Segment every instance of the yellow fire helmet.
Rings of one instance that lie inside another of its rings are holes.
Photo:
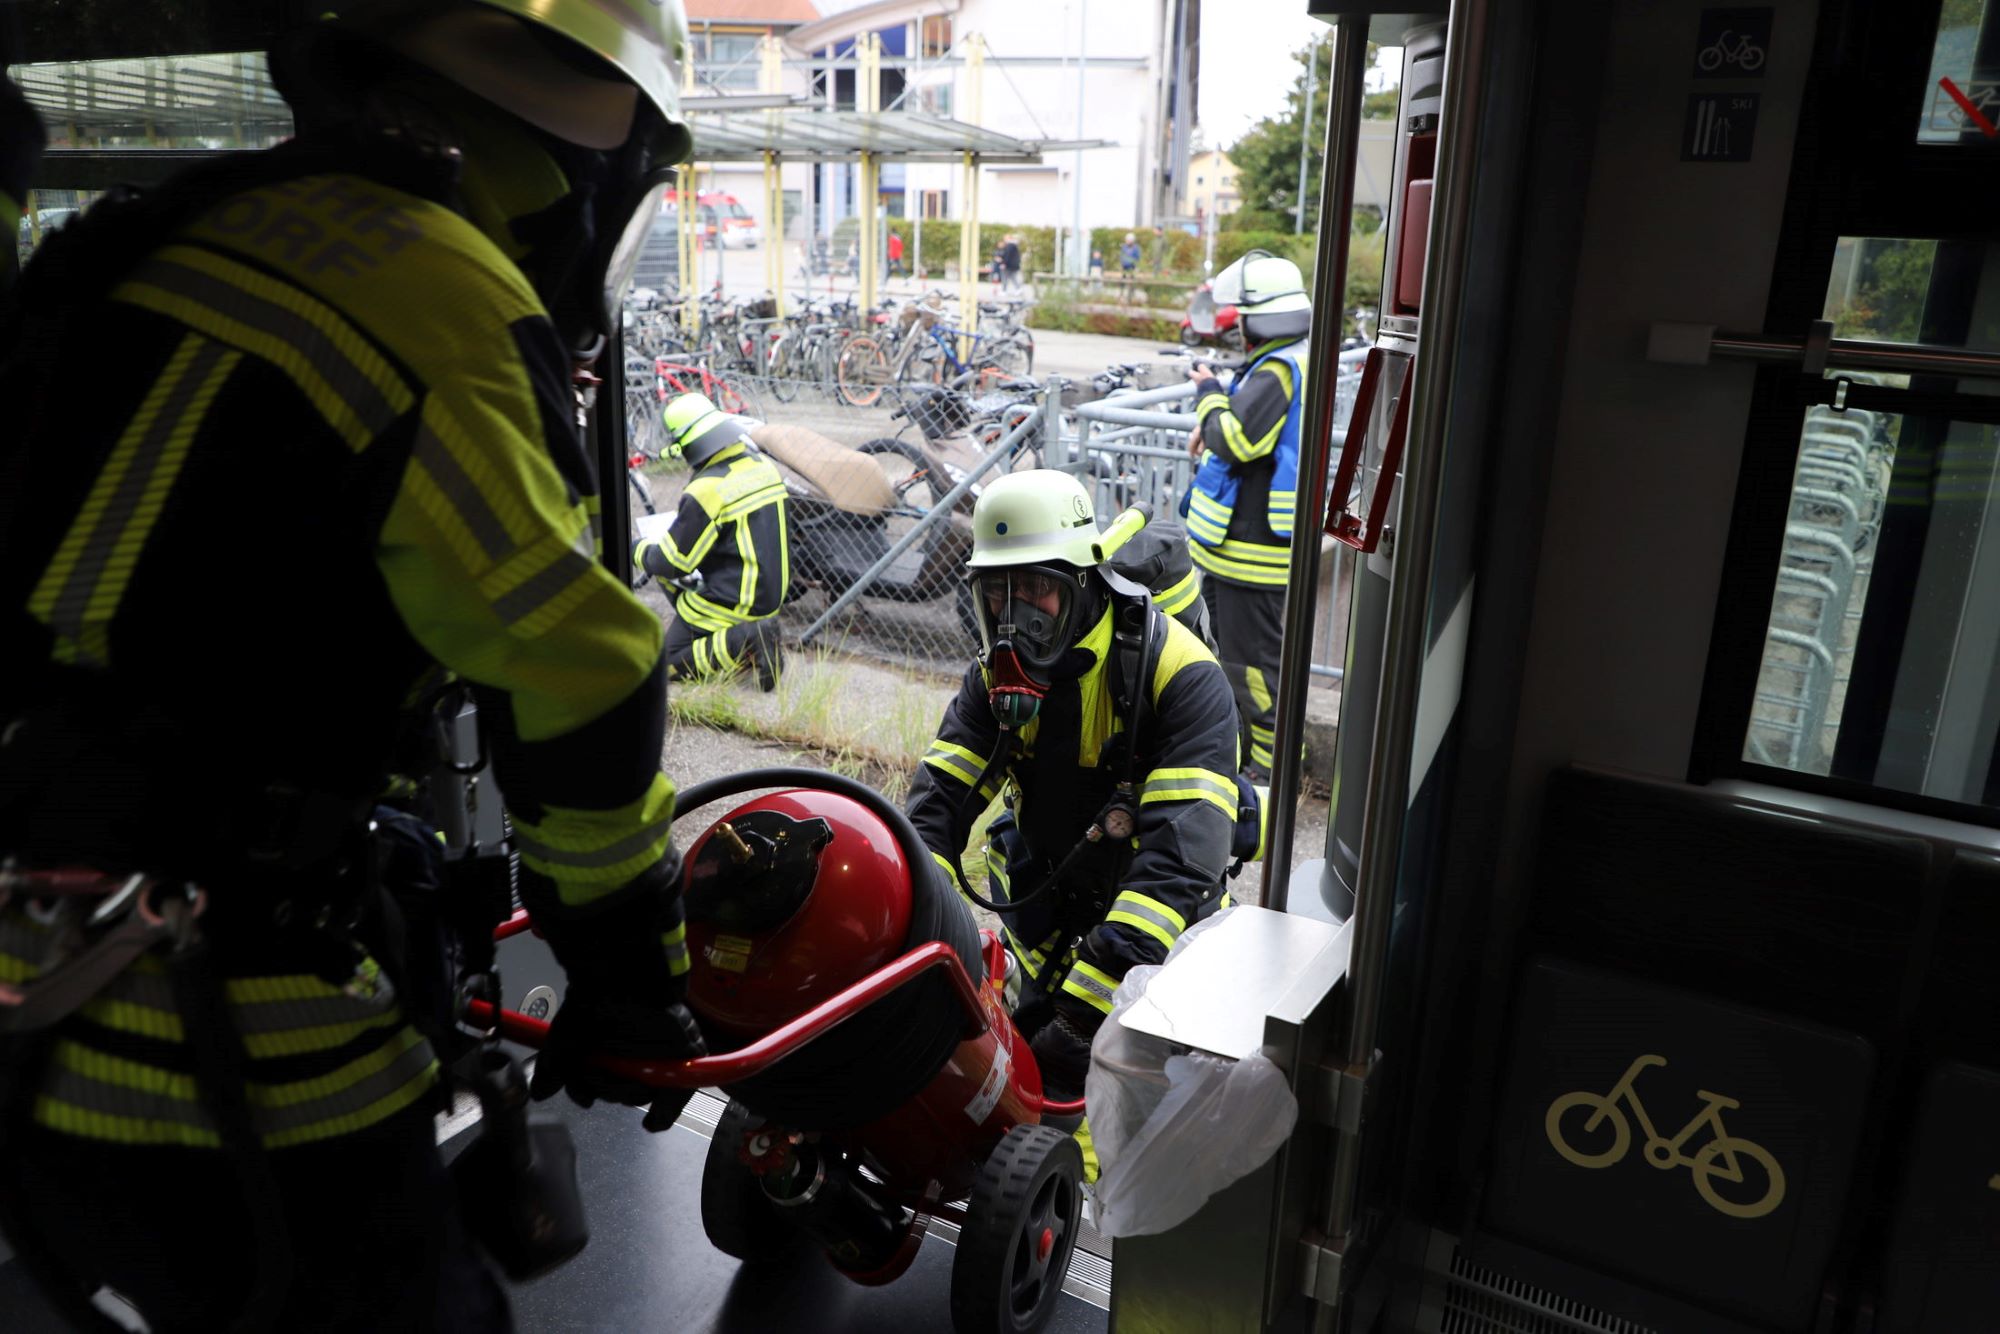
[[[676,396],[663,410],[663,422],[671,438],[665,453],[681,455],[691,467],[698,468],[724,448],[747,437],[747,431],[738,419],[721,411],[704,394],[689,393]]]
[[[985,487],[976,503],[973,518],[973,552],[966,565],[971,569],[1038,564],[1057,562],[1081,568],[1097,566],[1099,534],[1092,497],[1074,476],[1058,470],[1039,469],[1005,475]]]
[[[336,5],[324,22],[379,42],[558,139],[589,149],[609,151],[628,143],[642,97],[666,124],[673,145],[654,156],[670,161],[684,157],[689,141],[680,106],[682,66],[688,55],[683,0],[350,0]]]

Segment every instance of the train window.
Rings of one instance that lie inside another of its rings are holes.
[[[1940,15],[1916,137],[1920,144],[1966,145],[1991,144],[2000,139],[2000,31],[2000,6],[1993,0],[1945,0]]]
[[[1806,407],[1792,462],[1792,478],[1753,703],[1741,737],[1741,760],[1957,804],[2000,805],[2000,685],[1991,669],[2000,648],[2000,426],[1974,407],[1987,385],[1968,380],[1953,395],[1934,377],[1879,376],[1827,374],[1876,389],[1842,393],[1843,408],[1822,402]],[[1996,286],[1986,269],[2000,247],[1918,238],[1840,237],[1823,310],[1842,338],[2000,350],[2000,310],[1962,294]]]
[[[2000,628],[2000,425],[1936,417],[1814,407],[1805,419],[1756,698],[1743,743],[1744,760],[1955,803],[1993,805],[1995,744],[2000,738],[2000,686],[1993,673]],[[1856,661],[1870,617],[1883,617],[1897,630],[1889,661],[1864,674],[1870,693],[1888,692],[1855,710]],[[1920,544],[1886,571],[1877,566],[1886,531],[1891,541]],[[1855,714],[1863,736],[1846,736]]]
[[[293,132],[290,111],[271,85],[263,54],[245,52],[49,62],[10,66],[8,72],[40,114],[49,133],[51,154],[24,210],[15,241],[23,260],[46,235],[96,199],[98,191],[78,187],[79,176],[65,179],[66,158],[156,150],[220,151],[271,146]]]
[[[1908,344],[1948,345],[1979,351],[2000,351],[2000,312],[1971,311],[1965,320],[1938,319],[1940,304],[1931,295],[1941,287],[1972,289],[1986,284],[1988,266],[2000,270],[1992,248],[1921,238],[1841,237],[1837,243],[1823,317],[1833,322],[1835,337]]]
[[[49,131],[51,149],[131,150],[161,148],[222,150],[271,146],[293,132],[290,111],[272,87],[263,54],[247,52],[15,65],[8,70],[40,112]]]

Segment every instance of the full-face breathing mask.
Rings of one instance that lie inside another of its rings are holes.
[[[1001,728],[1016,732],[1034,719],[1048,690],[1051,669],[1071,645],[1079,606],[1086,600],[1084,572],[1055,565],[981,569],[972,576],[973,599],[982,639],[982,654],[989,680],[989,701]]]

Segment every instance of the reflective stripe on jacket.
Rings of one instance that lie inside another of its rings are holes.
[[[1062,994],[1103,1012],[1084,982],[1094,978],[1105,995],[1134,963],[1158,963],[1181,931],[1212,909],[1219,896],[1236,814],[1237,716],[1230,689],[1213,654],[1184,625],[1165,617],[1166,633],[1149,687],[1153,703],[1134,776],[1139,785],[1136,834],[1123,849],[1108,840],[1082,857],[1058,891],[1074,902],[1099,904],[1073,970],[1082,980]],[[1114,745],[1123,746],[1126,721],[1115,706],[1109,676],[1113,626],[1108,612],[1073,651],[1089,665],[1078,675],[1054,682],[1037,718],[1022,730],[1022,749],[1003,775],[1038,881],[1077,843],[1107,800],[1115,784]],[[922,839],[948,871],[956,867],[976,822],[996,795],[995,785],[971,790],[1000,742],[982,669],[971,665],[915,777],[907,810]],[[1023,894],[1035,886],[1017,880],[1011,888]]]
[[[782,607],[790,582],[786,488],[781,474],[768,459],[738,443],[724,449],[697,471],[686,487],[672,525],[662,538],[642,543],[638,557],[644,569],[666,577],[699,571],[703,582],[698,590],[681,590],[675,598],[677,613],[695,629],[710,633],[775,615]]]
[[[103,345],[118,348],[119,376],[80,366],[54,396],[77,411],[0,440],[0,461],[34,479],[37,500],[0,537],[0,618],[21,632],[9,651],[89,668],[203,742],[201,765],[359,800],[382,791],[410,699],[443,668],[474,684],[522,855],[522,884],[546,930],[560,935],[562,910],[594,907],[660,861],[667,847],[675,789],[658,770],[665,712],[660,622],[596,559],[594,471],[575,430],[569,357],[528,281],[487,236],[455,212],[352,173],[323,173],[264,186],[225,199],[152,253],[114,288],[101,316]],[[371,960],[325,941],[308,957],[274,943],[271,958],[228,959],[226,985],[248,1047],[245,1075],[267,1144],[284,1145],[356,1131],[406,1106],[434,1083],[434,1061]],[[34,1109],[38,1121],[67,1133],[135,1143],[208,1145],[212,1132],[190,1095],[192,1062],[173,1002],[147,959],[62,1027]],[[0,912],[0,980],[32,978],[45,958],[19,905]],[[290,887],[275,879],[211,884],[217,910],[249,910]]]
[[[1200,567],[1227,581],[1280,587],[1286,582],[1295,517],[1299,442],[1307,345],[1300,342],[1276,343],[1260,351],[1234,380],[1227,394],[1215,389],[1197,403],[1197,417],[1208,451],[1183,501],[1192,557]],[[1283,409],[1268,416],[1242,407],[1249,397],[1273,398]]]

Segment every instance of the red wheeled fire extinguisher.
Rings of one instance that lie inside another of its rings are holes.
[[[997,1326],[1038,1331],[1054,1313],[1080,1225],[1083,1158],[1073,1135],[1041,1123],[1044,1115],[1078,1117],[1081,1103],[1046,1103],[1034,1058],[1003,1005],[1004,952],[992,937],[981,938],[965,903],[940,874],[904,813],[862,784],[819,771],[769,768],[689,788],[678,803],[683,812],[747,791],[787,788],[737,807],[694,840],[686,859],[684,897],[693,965],[688,994],[713,1054],[681,1063],[620,1062],[619,1070],[665,1088],[721,1087],[732,1098],[713,1135],[700,1189],[703,1227],[716,1247],[739,1258],[766,1258],[809,1238],[851,1279],[864,1284],[888,1283],[908,1269],[933,1217],[959,1226],[951,1293],[953,1324],[965,1334]],[[547,1025],[511,1012],[497,1014],[500,1036],[537,1046]],[[474,1023],[493,1017],[489,1007],[473,1006]],[[502,933],[530,928],[520,913]]]

